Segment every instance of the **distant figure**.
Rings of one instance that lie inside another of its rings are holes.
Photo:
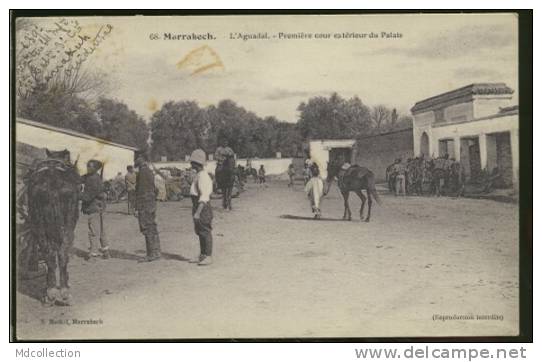
[[[235,181],[235,167],[236,161],[234,152],[228,145],[227,137],[221,136],[220,141],[220,145],[215,152],[216,165],[215,172],[215,178],[217,186],[221,191],[222,195],[222,204],[224,209],[232,210],[232,194]]]
[[[87,164],[87,174],[83,176],[83,190],[81,195],[82,203],[82,213],[87,217],[89,245],[90,243],[88,259],[99,257],[101,251],[101,256],[105,259],[109,259],[109,248],[104,230],[103,213],[106,207],[103,182],[101,175],[97,173],[103,166],[102,162],[95,160],[90,160]],[[100,246],[99,248],[97,241],[99,237]]]
[[[324,186],[323,181],[320,177],[318,166],[314,163],[311,167],[311,172],[312,176],[305,186],[305,191],[307,194],[310,201],[311,209],[314,214],[314,218],[317,219],[321,217],[321,213],[320,204],[321,199],[324,194]]]
[[[123,177],[121,172],[118,172],[114,180],[116,184],[117,183],[122,183],[123,181]]]
[[[167,201],[166,181],[163,175],[159,173],[155,173],[154,178],[155,188],[156,186],[157,192],[156,199],[159,201]]]
[[[132,165],[128,165],[127,168],[127,173],[125,177],[125,186],[127,191],[128,211],[129,214],[134,215],[135,213],[135,198],[136,180],[137,176]]]
[[[405,186],[406,178],[406,169],[402,162],[402,161],[399,157],[395,162],[393,169],[393,173],[395,176],[395,197],[402,193],[402,196],[406,196],[406,184]]]
[[[294,182],[295,170],[293,163],[291,163],[288,167],[288,172],[289,180],[288,187],[292,187],[294,186]]]
[[[261,164],[259,169],[258,172],[258,178],[259,184],[265,184],[266,180],[266,172],[263,164]]]
[[[217,164],[222,164],[226,159],[231,158],[235,158],[235,154],[233,150],[229,147],[229,143],[226,137],[220,134],[219,139],[219,145],[216,150],[214,155],[215,161],[216,159]]]

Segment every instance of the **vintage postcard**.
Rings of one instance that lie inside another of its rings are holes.
[[[14,291],[12,338],[19,340],[350,338],[515,336],[520,332],[519,113],[518,14],[499,13],[291,15],[105,16],[14,16],[13,71],[15,175]]]

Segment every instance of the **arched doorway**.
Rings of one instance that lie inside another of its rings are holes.
[[[430,156],[429,155],[429,138],[426,132],[423,132],[420,143],[420,156],[422,155],[426,157]]]

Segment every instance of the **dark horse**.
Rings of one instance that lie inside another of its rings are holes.
[[[79,216],[78,205],[79,190],[81,179],[76,166],[71,164],[68,150],[53,152],[46,150],[47,156],[46,160],[39,162],[28,178],[28,218],[31,229],[32,241],[36,244],[40,254],[45,258],[47,269],[47,289],[42,302],[51,305],[55,304],[66,305],[71,304],[71,296],[69,292],[68,275],[68,269],[69,253],[74,241],[74,230]],[[60,291],[58,290],[56,274],[57,264],[59,271],[59,283]]]
[[[232,210],[232,202],[231,202],[235,176],[235,161],[234,157],[228,157],[219,163],[218,161],[215,171],[215,176],[218,188],[221,189],[223,202],[222,204],[224,209]]]
[[[328,193],[334,178],[338,176],[338,185],[344,200],[344,211],[343,220],[352,220],[348,200],[350,192],[355,192],[361,200],[360,219],[364,219],[363,214],[366,201],[368,200],[368,213],[365,219],[366,223],[370,221],[372,204],[372,196],[380,204],[380,199],[376,191],[375,186],[374,176],[373,172],[366,168],[358,165],[352,165],[346,170],[342,168],[340,163],[329,163],[327,169],[327,174],[326,185],[324,195]],[[367,197],[363,194],[362,190],[366,190]]]

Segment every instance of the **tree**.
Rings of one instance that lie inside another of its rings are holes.
[[[208,139],[207,146],[209,152],[213,152],[219,145],[221,138],[226,140],[231,148],[236,152],[238,156],[243,157],[250,154],[256,150],[250,146],[251,137],[250,130],[253,129],[258,119],[256,115],[247,111],[243,108],[238,106],[234,101],[228,100],[222,100],[215,106],[208,107],[205,112],[209,121],[209,127],[207,135]]]
[[[283,122],[279,122],[276,126],[276,131],[275,140],[273,146],[273,151],[280,151],[284,157],[296,157],[301,151],[302,145],[302,141],[301,136],[296,125],[291,123]]]
[[[241,107],[231,100],[222,100],[216,106],[212,105],[202,109],[195,102],[170,102],[165,104],[160,111],[154,114],[151,121],[152,137],[152,156],[157,159],[161,156],[166,156],[170,159],[182,159],[197,147],[204,149],[206,153],[213,153],[224,139],[240,158],[251,157],[275,157],[275,152],[280,151],[285,155],[296,155],[301,145],[301,140],[296,125],[280,121],[274,117],[267,117],[263,119]]]
[[[47,88],[43,85],[33,89],[29,96],[19,101],[19,110],[18,115],[25,118],[59,127],[71,129],[95,136],[99,136],[101,131],[101,125],[94,111],[85,100],[72,94],[68,94],[64,92],[46,89]]]
[[[98,102],[96,111],[101,122],[101,128],[100,137],[104,139],[112,141],[142,149],[146,148],[149,134],[148,128],[143,118],[135,112],[131,110],[123,103],[115,100],[104,98],[100,98]]]
[[[407,115],[403,115],[399,117],[397,122],[395,126],[396,129],[403,129],[412,128],[413,126],[413,119],[411,116]]]
[[[182,160],[185,156],[190,154],[195,148],[205,148],[206,144],[206,134],[208,130],[208,118],[203,110],[194,101],[185,101],[175,102],[171,101],[162,105],[161,109],[153,114],[150,125],[151,129],[152,150],[151,154],[154,160],[158,159],[162,156],[167,156],[168,159],[175,160]]]
[[[357,97],[346,100],[341,97],[335,92],[329,98],[323,97],[314,97],[309,99],[306,103],[302,102],[298,107],[300,114],[299,119],[297,123],[302,139],[326,138],[332,139],[345,138],[355,138],[369,132],[370,128],[370,111],[368,107],[363,104],[361,100]]]
[[[67,128],[100,137],[102,133],[102,128],[95,110],[95,101],[107,91],[108,85],[107,77],[102,73],[88,67],[88,59],[108,33],[105,29],[103,33],[91,33],[95,31],[80,26],[78,20],[71,20],[63,18],[39,19],[21,18],[16,21],[16,42],[15,46],[16,60],[16,112],[18,116],[60,127]]]
[[[384,105],[378,105],[373,107],[371,115],[374,127],[376,133],[381,133],[385,131],[387,124],[390,120],[391,114],[390,110]]]

